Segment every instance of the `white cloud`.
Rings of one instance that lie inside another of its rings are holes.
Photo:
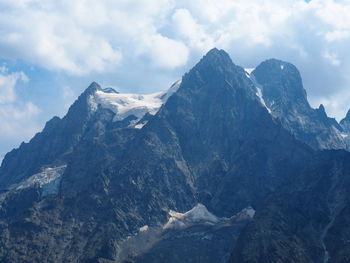
[[[336,98],[336,94],[348,94],[347,89],[350,85],[350,54],[348,50],[350,43],[350,2],[346,0],[313,0],[307,4],[304,0],[164,0],[72,0],[0,0],[0,58],[19,59],[48,69],[61,71],[65,74],[79,75],[104,74],[115,72],[132,77],[132,87],[126,85],[130,82],[116,83],[126,89],[140,89],[134,85],[138,79],[141,87],[150,89],[142,82],[154,75],[154,79],[169,79],[193,65],[207,50],[214,46],[225,49],[229,52],[236,63],[244,66],[253,67],[263,60],[272,57],[288,60],[298,66],[305,81],[305,86],[315,106],[327,98]],[[333,103],[331,112],[339,118],[346,112],[350,105]],[[161,87],[167,86],[161,83]]]
[[[35,132],[39,131],[39,127],[33,123],[33,118],[37,116],[40,111],[37,106],[30,102],[26,102],[21,105],[13,105],[9,104],[5,105],[0,105],[0,118],[1,122],[0,131],[0,135],[2,139],[9,138],[15,138],[22,137],[23,140],[29,139]]]
[[[161,34],[157,31],[172,4],[169,0],[115,1],[103,1],[83,0],[69,1],[65,0],[59,1],[53,0],[39,1],[33,0],[23,1],[19,4],[15,4],[11,1],[0,1],[6,11],[0,13],[0,29],[2,33],[0,37],[0,56],[7,58],[19,58],[50,69],[62,70],[70,74],[80,75],[95,72],[113,71],[122,62],[123,54],[134,54],[134,50],[138,51],[138,56],[147,57],[158,66],[162,66],[171,68],[181,66],[187,62],[188,51],[184,44]],[[173,52],[164,52],[165,49]]]
[[[144,54],[148,53],[153,63],[158,67],[172,68],[184,65],[187,61],[189,52],[187,47],[183,43],[163,36],[159,34],[157,34],[150,37],[148,36],[140,39],[143,43],[142,47],[139,50],[140,54]]]
[[[28,77],[22,72],[18,72],[8,73],[8,69],[3,66],[0,69],[0,137],[4,140],[15,138],[27,139],[31,137],[34,132],[38,131],[38,126],[34,119],[38,114],[40,112],[38,107],[31,102],[27,101],[22,101],[17,98],[16,88],[20,80],[25,83],[29,81]]]
[[[10,103],[15,101],[16,100],[16,96],[15,87],[18,81],[28,82],[29,80],[27,76],[22,72],[17,72],[9,74],[7,74],[8,69],[6,67],[2,66],[0,69],[0,105],[6,103]]]
[[[214,40],[206,33],[203,25],[198,24],[191,14],[187,9],[182,8],[176,10],[172,17],[174,30],[178,35],[185,38],[188,43],[189,47],[201,50],[203,53],[214,47]]]

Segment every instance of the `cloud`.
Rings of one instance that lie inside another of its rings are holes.
[[[20,82],[26,83],[30,81],[27,76],[22,72],[15,72],[9,73],[7,68],[3,66],[0,70],[0,136],[4,141],[16,138],[27,139],[31,137],[39,128],[34,118],[38,115],[40,111],[38,107],[29,101],[22,101],[17,98],[16,88]]]
[[[174,23],[173,27],[174,32],[179,36],[184,38],[188,44],[190,48],[198,49],[204,53],[205,52],[214,47],[214,41],[212,37],[207,34],[205,29],[203,25],[198,24],[198,23],[191,14],[188,9],[181,8],[174,11],[172,18],[172,22]]]
[[[94,77],[101,79],[108,78],[109,82],[121,86],[122,90],[139,91],[147,91],[164,88],[191,66],[208,50],[214,46],[227,50],[236,64],[252,68],[265,59],[273,57],[289,61],[295,64],[301,71],[308,94],[314,106],[331,98],[349,97],[350,54],[348,50],[350,43],[350,2],[346,0],[249,0],[129,0],[77,0],[73,1],[65,0],[0,0],[0,58],[19,59],[31,64],[62,73],[66,78],[79,76],[83,78]],[[330,115],[342,118],[350,104],[332,102],[326,109]]]
[[[146,36],[143,40],[143,47],[138,51],[142,54],[146,54],[150,55],[151,60],[157,67],[174,68],[186,64],[188,57],[189,50],[183,43],[163,36],[159,34],[150,37]]]
[[[10,103],[15,101],[16,99],[15,87],[17,82],[19,81],[28,82],[29,80],[27,76],[22,72],[17,72],[9,74],[7,74],[8,69],[4,66],[0,68],[0,105],[6,103]]]
[[[40,112],[37,106],[30,102],[27,102],[22,105],[0,105],[0,119],[1,123],[0,131],[0,135],[2,139],[14,138],[18,138],[20,136],[27,139],[40,129],[33,122],[33,118]]]
[[[52,0],[42,1],[31,0],[16,2],[17,1],[0,0],[0,6],[4,10],[0,16],[0,29],[2,33],[0,37],[0,57],[7,58],[23,59],[31,63],[53,70],[60,70],[70,74],[82,75],[94,72],[114,71],[122,62],[125,54],[127,59],[129,54],[137,55],[141,57],[148,57],[150,62],[156,66],[171,68],[184,65],[187,61],[188,51],[184,44],[161,34],[157,29],[161,24],[170,6],[172,6],[171,1],[164,0],[136,1],[103,1],[83,0],[69,1],[65,0],[59,1]],[[172,52],[164,52],[164,50],[172,50]]]

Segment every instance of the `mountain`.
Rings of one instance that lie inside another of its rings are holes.
[[[271,113],[273,117],[279,120],[285,129],[291,132],[297,139],[306,143],[315,149],[348,149],[347,144],[344,139],[347,135],[347,132],[343,130],[342,126],[334,119],[327,116],[323,104],[317,109],[313,109],[308,103],[305,89],[303,87],[302,80],[299,72],[295,66],[289,63],[274,59],[271,59],[263,62],[251,72],[250,76],[257,87],[261,91],[263,100],[266,106]]]
[[[176,82],[167,90],[153,94],[146,95],[134,94],[120,94],[111,88],[103,89],[96,83],[94,82],[83,92],[70,108],[66,116],[62,119],[55,117],[47,122],[43,131],[35,135],[33,139],[28,143],[22,143],[20,147],[12,151],[5,156],[0,171],[0,189],[5,189],[9,186],[20,182],[32,175],[50,166],[57,167],[65,164],[69,159],[74,148],[89,132],[92,122],[102,120],[94,120],[94,116],[101,114],[102,111],[106,111],[104,118],[114,117],[112,124],[119,127],[126,127],[132,124],[136,124],[145,114],[149,112],[154,114],[167,99],[179,86],[180,82]]]
[[[327,206],[317,206],[323,189],[330,189],[330,194],[342,192],[346,184],[323,182],[323,188],[317,185],[320,178],[331,178],[335,173],[340,178],[346,178],[348,153],[344,151],[315,151],[321,146],[315,144],[313,148],[306,145],[325,139],[322,143],[331,147],[329,126],[317,119],[313,125],[324,125],[326,136],[321,138],[311,132],[316,137],[307,141],[299,139],[295,132],[310,132],[295,124],[300,130],[291,130],[292,124],[282,120],[288,119],[287,101],[296,109],[306,107],[306,96],[300,88],[301,81],[294,69],[285,75],[279,73],[273,78],[288,91],[277,95],[283,103],[278,103],[285,111],[284,115],[276,115],[269,98],[265,94],[274,81],[263,74],[275,74],[273,70],[258,66],[251,75],[233,63],[224,50],[212,49],[186,74],[166,91],[147,95],[123,94],[101,88],[97,83],[92,83],[73,104],[64,118],[60,119],[56,117],[47,123],[44,130],[27,143],[7,154],[0,169],[0,262],[190,262],[226,262],[236,258],[248,262],[252,257],[260,259],[264,251],[255,248],[261,246],[250,238],[260,234],[261,226],[274,226],[273,220],[280,214],[287,219],[276,224],[295,230],[294,219],[301,205],[293,202],[299,190],[305,192],[302,197],[309,198],[309,189],[313,189],[314,202],[308,218],[314,218],[312,222],[305,220],[311,232],[310,252],[305,252],[305,259],[313,259],[311,254],[327,250],[332,255],[329,239],[331,234]],[[307,249],[298,243],[288,241],[289,236],[280,235],[283,248],[293,246],[297,249]],[[319,232],[324,235],[323,242],[313,241]],[[300,89],[292,95],[295,86]]]

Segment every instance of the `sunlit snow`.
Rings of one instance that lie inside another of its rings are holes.
[[[139,229],[140,232],[144,232],[148,230],[149,229],[148,225],[146,225],[140,228]]]
[[[187,212],[181,213],[171,210],[169,212],[170,217],[167,223],[163,227],[163,229],[182,229],[198,224],[210,225],[223,224],[227,223],[231,221],[240,222],[238,221],[248,220],[253,218],[255,214],[255,210],[250,207],[244,209],[235,215],[230,218],[221,218],[216,216],[208,211],[206,207],[202,204],[197,204],[196,206]]]
[[[94,100],[96,107],[99,103],[103,107],[112,110],[116,115],[114,121],[121,120],[131,115],[133,115],[140,119],[148,112],[151,114],[155,114],[159,109],[167,100],[179,87],[182,81],[176,81],[170,88],[166,90],[155,93],[149,94],[131,94],[113,93],[105,92],[101,90],[96,91],[94,98]],[[139,124],[136,128],[143,128]]]
[[[342,138],[347,138],[348,136],[348,134],[340,133],[342,134],[340,134]]]

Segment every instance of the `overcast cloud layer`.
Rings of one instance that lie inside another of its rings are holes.
[[[263,60],[273,57],[292,62],[300,69],[310,100],[315,108],[320,103],[324,104],[329,115],[341,119],[350,107],[350,29],[350,0],[313,0],[308,3],[302,0],[122,0],[115,1],[111,0],[0,0],[0,58],[2,62],[0,73],[0,154],[17,145],[20,141],[29,139],[53,113],[62,115],[73,100],[91,81],[96,80],[115,87],[123,92],[150,92],[166,88],[186,71],[206,52],[213,47],[225,49],[236,64],[246,67],[255,67]]]

